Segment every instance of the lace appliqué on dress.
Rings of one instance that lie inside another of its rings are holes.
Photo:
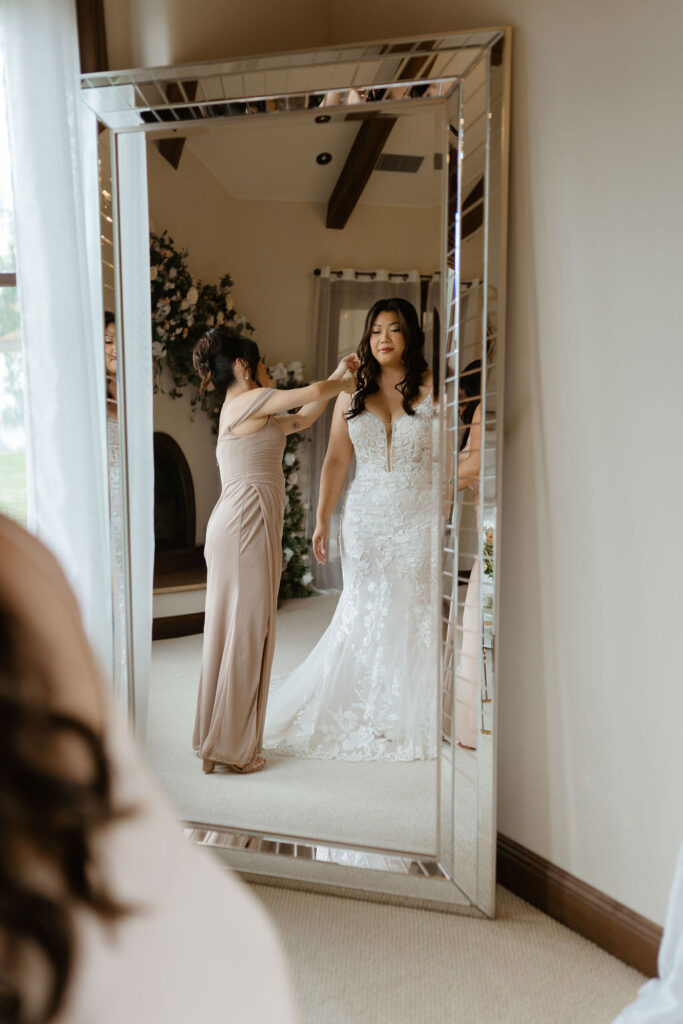
[[[292,675],[273,681],[267,714],[264,746],[299,757],[395,761],[436,757],[437,689],[437,540],[436,469],[438,465],[438,417],[430,394],[410,416],[404,415],[394,425],[390,444],[384,424],[368,411],[349,421],[349,432],[355,449],[357,472],[348,492],[341,521],[340,536],[344,588],[329,628],[306,660]]]

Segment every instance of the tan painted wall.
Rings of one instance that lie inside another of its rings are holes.
[[[677,447],[682,431],[679,390],[683,367],[679,307],[683,205],[679,201],[681,164],[679,47],[683,18],[680,0],[604,0],[423,0],[419,5],[395,0],[333,0],[327,5],[282,5],[272,0],[256,5],[230,4],[236,36],[221,35],[227,19],[211,4],[198,19],[195,8],[160,0],[154,32],[173,27],[172,60],[227,54],[509,23],[515,26],[504,522],[503,529],[499,825],[506,834],[661,924],[676,853],[683,836],[683,745],[680,739],[683,705],[676,642],[682,605],[683,555],[678,523],[683,494]],[[123,41],[117,51],[124,65],[134,50]]]

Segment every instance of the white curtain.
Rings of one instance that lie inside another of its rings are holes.
[[[347,269],[336,272],[325,266],[317,276],[315,308],[316,328],[316,348],[315,379],[324,379],[334,370],[342,356],[356,349],[361,337],[365,316],[374,302],[380,299],[396,297],[407,299],[420,311],[420,274],[414,270],[400,274],[391,274],[385,270],[362,272]],[[311,536],[314,531],[321,468],[324,460],[334,404],[330,405],[313,428],[311,452],[311,494],[306,535]],[[330,533],[326,565],[320,566],[313,560],[314,585],[319,589],[342,589],[342,578],[339,545],[339,527],[344,498],[343,495],[330,522]]]
[[[638,998],[618,1015],[613,1024],[679,1024],[683,1019],[683,846],[679,853],[675,875],[670,894],[666,922],[658,959],[659,977],[646,982],[639,991]]]
[[[25,363],[29,527],[56,553],[79,600],[89,638],[107,670],[111,667],[111,611],[102,312],[97,270],[88,257],[98,250],[98,215],[86,205],[98,199],[94,117],[82,115],[74,0],[11,0],[3,5],[0,24],[15,210],[18,288]]]

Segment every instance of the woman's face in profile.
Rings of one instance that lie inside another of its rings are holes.
[[[382,368],[401,365],[406,342],[401,330],[396,311],[387,310],[379,313],[372,326],[370,336],[370,346],[372,354]]]
[[[116,344],[116,329],[115,324],[110,324],[105,327],[104,335],[105,347],[105,369],[108,376],[116,376],[117,367]]]
[[[256,376],[257,383],[262,387],[268,387],[272,386],[272,380],[268,371],[268,367],[263,359],[260,359],[257,367]]]

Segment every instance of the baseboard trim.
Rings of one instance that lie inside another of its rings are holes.
[[[497,879],[501,885],[561,923],[577,932],[620,960],[650,977],[657,975],[657,957],[663,929],[627,907],[505,836],[499,833],[497,845]]]
[[[205,612],[195,612],[172,616],[160,617],[153,620],[152,640],[158,640],[168,639],[203,633]]]

